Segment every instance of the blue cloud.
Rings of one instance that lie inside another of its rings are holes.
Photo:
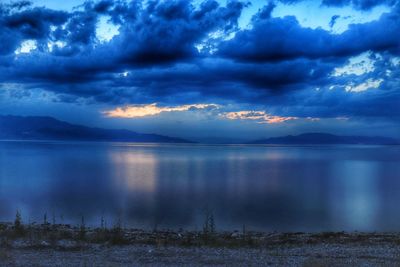
[[[351,24],[348,30],[340,34],[333,34],[320,28],[314,29],[302,27],[295,17],[290,16],[282,18],[273,18],[256,15],[257,19],[253,19],[253,28],[241,31],[237,33],[234,39],[227,41],[221,43],[219,47],[219,55],[226,57],[244,61],[261,62],[288,60],[298,58],[308,58],[312,59],[329,58],[337,58],[357,55],[363,52],[368,51],[380,52],[389,51],[395,54],[399,53],[400,40],[396,37],[400,31],[400,14],[396,11],[389,14],[383,14],[379,20],[363,24]]]
[[[398,4],[398,0],[322,0],[322,5],[338,7],[349,6],[362,10],[369,10],[377,6],[381,5],[394,6]],[[282,2],[288,4],[293,4],[295,3],[305,1],[303,0],[279,0],[279,2]]]
[[[393,6],[399,3],[398,2],[397,0],[324,0],[321,2],[325,5],[330,6],[334,6],[339,7],[349,5],[362,10],[368,10],[376,6],[380,5],[384,5]]]
[[[329,21],[329,26],[332,28],[336,23],[337,19],[341,18],[340,17],[340,15],[334,15],[333,17],[332,15],[330,22]]]
[[[50,29],[51,26],[58,26],[67,21],[69,15],[65,12],[52,10],[44,8],[37,8],[23,9],[30,6],[25,1],[12,4],[7,6],[5,5],[0,5],[0,43],[2,44],[0,47],[0,55],[5,55],[13,53],[23,40],[30,39],[34,39],[38,41],[44,41],[52,37]]]
[[[399,48],[400,16],[397,7],[393,7],[391,13],[383,14],[379,20],[361,24],[352,24],[347,31],[337,35],[322,29],[312,29],[304,27],[293,17],[276,18],[272,16],[275,5],[270,2],[251,19],[251,28],[239,29],[237,23],[247,3],[231,1],[225,7],[212,0],[205,1],[197,5],[188,1],[150,1],[146,4],[136,1],[120,1],[105,0],[97,2],[85,2],[81,7],[68,12],[32,6],[26,1],[0,7],[0,82],[5,86],[10,83],[19,84],[22,92],[9,97],[28,96],[30,91],[41,90],[53,93],[55,100],[67,103],[76,102],[118,104],[162,102],[176,104],[203,102],[234,103],[268,107],[283,115],[302,117],[375,116],[399,118],[399,74],[398,66],[390,63],[400,52]],[[379,55],[374,61],[374,71],[358,76],[347,76],[335,77],[331,75],[335,68],[345,65],[349,58],[367,51]],[[95,36],[100,16],[107,16],[109,22],[119,27],[119,33],[108,42],[102,42]],[[358,93],[345,91],[349,83],[359,84],[369,79],[383,79],[379,88]],[[14,51],[26,40],[34,40],[37,47],[29,53],[16,55]],[[60,45],[48,46],[59,41]],[[333,16],[332,24],[338,18]]]

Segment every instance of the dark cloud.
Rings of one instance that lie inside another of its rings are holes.
[[[30,1],[16,1],[18,2],[13,2],[8,6],[12,9],[18,9],[18,10],[28,7],[32,5],[32,2]]]
[[[346,117],[350,118],[359,117],[380,117],[399,122],[400,118],[400,112],[398,108],[398,105],[400,101],[400,92],[396,91],[393,91],[389,93],[373,89],[360,93],[349,93],[342,88],[310,93],[310,91],[306,91],[292,97],[296,98],[293,102],[290,112],[281,112],[281,114],[296,114],[296,116],[307,117],[317,117],[321,118],[340,117]]]
[[[159,102],[174,104],[183,104],[200,102],[237,103],[244,105],[267,106],[276,110],[278,114],[303,117],[368,116],[399,117],[399,69],[390,62],[400,53],[400,14],[396,8],[376,21],[362,24],[352,24],[347,31],[337,35],[322,29],[313,29],[302,27],[295,17],[275,18],[271,15],[275,5],[270,2],[252,18],[250,29],[238,29],[237,22],[246,3],[231,1],[225,7],[211,0],[196,5],[188,1],[149,1],[145,4],[139,1],[118,1],[104,0],[97,2],[86,2],[80,7],[70,12],[65,12],[36,7],[21,2],[18,7],[0,7],[0,84],[17,83],[23,92],[13,93],[12,97],[28,96],[30,91],[43,90],[53,93],[55,101],[87,103],[102,102],[110,104],[150,103]],[[374,60],[374,70],[363,75],[331,76],[334,69],[347,63],[349,58],[367,51],[380,54]],[[100,16],[106,16],[109,22],[119,27],[119,33],[108,42],[101,42],[95,34]],[[360,84],[369,79],[383,79],[381,86],[361,93],[347,92],[345,88],[349,83]],[[14,51],[26,40],[35,40],[38,48],[27,54],[14,55]],[[331,20],[332,26],[339,16],[334,16]],[[224,38],[232,33],[232,38]]]
[[[363,24],[353,24],[349,25],[349,29],[341,34],[333,34],[320,28],[314,29],[302,27],[295,17],[290,16],[282,18],[273,18],[269,17],[263,18],[256,16],[259,19],[253,20],[253,28],[251,29],[238,32],[233,40],[222,42],[219,47],[219,55],[243,61],[262,62],[289,60],[297,58],[308,58],[312,59],[325,58],[332,58],[354,56],[366,51],[382,52],[383,51],[390,51],[397,55],[400,51],[400,40],[397,36],[400,31],[400,13],[393,12],[388,14],[383,14],[379,20]]]
[[[67,13],[60,11],[56,11],[48,9],[38,8],[34,8],[29,10],[25,10],[21,12],[15,13],[5,17],[2,22],[3,27],[7,28],[17,34],[20,34],[23,39],[40,39],[44,38],[49,37],[50,27],[52,25],[60,25],[67,21],[68,15]]]
[[[41,41],[51,38],[51,26],[58,26],[66,22],[69,15],[65,12],[52,10],[44,8],[34,8],[19,10],[22,8],[30,6],[25,2],[19,2],[13,4],[11,9],[0,5],[0,43],[2,44],[0,47],[0,55],[6,55],[14,52],[23,40],[30,39]],[[16,12],[14,7],[18,7]]]
[[[400,2],[397,0],[322,0],[322,5],[338,7],[349,6],[362,10],[368,10],[377,6],[381,5],[394,6],[398,4]],[[282,2],[288,4],[293,4],[304,1],[305,0],[279,0],[279,2]]]
[[[120,49],[118,56],[118,60],[126,64],[149,64],[171,62],[181,59],[193,58],[197,56],[198,52],[194,45],[202,40],[212,31],[219,30],[228,33],[236,28],[238,19],[244,6],[241,2],[229,2],[226,7],[220,7],[216,1],[205,1],[197,10],[189,1],[167,1],[163,2],[155,1],[150,1],[147,6],[137,11],[137,16],[133,18],[131,13],[120,14],[123,18],[123,24],[120,30],[121,34],[113,40],[112,44],[114,48]]]
[[[325,5],[330,6],[334,6],[338,7],[345,6],[349,5],[362,10],[367,10],[372,8],[376,6],[383,5],[393,6],[397,4],[399,2],[396,0],[324,0],[321,2]]]
[[[0,14],[3,14],[8,13],[15,10],[20,10],[31,6],[34,4],[30,1],[26,1],[22,0],[23,1],[17,1],[6,3],[0,3]]]
[[[94,77],[101,72],[115,72],[123,69],[146,65],[174,63],[180,60],[189,60],[201,55],[194,46],[211,32],[217,30],[221,30],[227,34],[236,29],[237,21],[245,4],[238,2],[229,2],[226,7],[222,7],[215,1],[205,1],[197,8],[188,1],[150,1],[146,6],[135,1],[129,3],[123,2],[116,2],[112,7],[110,1],[103,1],[98,3],[87,2],[82,11],[78,10],[69,14],[61,13],[57,20],[51,20],[52,16],[38,16],[39,9],[43,14],[49,10],[37,8],[14,14],[11,17],[28,17],[32,20],[28,25],[36,26],[26,28],[21,20],[5,25],[2,35],[7,39],[3,54],[13,53],[23,39],[39,40],[47,36],[47,41],[60,41],[65,43],[64,48],[54,47],[52,52],[44,53],[35,53],[22,57],[18,61],[12,62],[17,65],[14,70],[10,70],[5,73],[17,78],[22,75],[28,79],[46,80],[65,82],[74,82],[86,80],[90,76]],[[96,38],[96,26],[98,19],[99,11],[106,12],[121,21],[120,34],[108,43],[104,44],[98,42]],[[35,32],[31,28],[42,29],[40,36],[35,30],[36,35],[22,36],[15,35],[21,31]],[[49,34],[50,26],[56,26],[55,30]],[[30,65],[30,70],[24,69],[24,65]],[[7,21],[16,21],[6,16]]]
[[[329,26],[332,28],[336,23],[337,19],[341,18],[340,17],[340,15],[334,15],[333,17],[332,15],[330,22],[329,21]]]

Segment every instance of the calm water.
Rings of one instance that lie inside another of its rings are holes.
[[[218,230],[241,229],[244,223],[248,229],[258,230],[299,231],[345,230],[376,231],[387,231],[400,230],[400,146],[374,146],[228,146],[95,143],[29,142],[0,142],[0,221],[12,220],[17,209],[21,210],[24,221],[41,221],[45,212],[49,221],[77,224],[83,214],[88,224],[99,225],[102,216],[106,217],[107,225],[113,225],[119,217],[127,227],[201,229],[206,209],[213,212]]]

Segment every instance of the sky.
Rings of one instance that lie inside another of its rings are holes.
[[[400,137],[400,0],[329,0],[313,1],[301,0],[251,1],[199,0],[139,1],[117,0],[85,1],[80,0],[64,1],[53,0],[15,1],[0,0],[0,115],[49,116],[66,121],[95,127],[128,129],[144,133],[154,133],[208,142],[245,141],[262,138],[309,132],[327,132],[337,134]]]

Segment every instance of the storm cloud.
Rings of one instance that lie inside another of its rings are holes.
[[[22,1],[0,6],[0,81],[2,90],[6,90],[10,84],[17,84],[21,95],[37,90],[50,93],[55,101],[68,102],[104,103],[113,107],[123,105],[163,103],[167,105],[180,105],[200,103],[232,103],[249,106],[266,107],[279,115],[293,117],[336,117],[340,116],[379,117],[398,120],[400,116],[398,105],[400,101],[399,87],[400,21],[400,10],[397,1],[324,1],[320,3],[329,6],[352,6],[357,9],[366,10],[378,5],[389,5],[391,11],[383,14],[376,20],[360,24],[354,23],[349,25],[347,30],[339,34],[322,28],[308,28],[302,25],[295,16],[273,17],[273,11],[280,2],[268,3],[250,19],[250,26],[246,28],[239,27],[238,21],[251,3],[230,0],[225,6],[214,0],[199,1],[131,1],[105,0],[87,2],[70,11],[53,10]],[[334,75],[335,69],[345,67],[350,59],[367,52],[373,65],[373,70],[367,73]],[[100,40],[97,31],[102,18],[119,31],[107,41]],[[299,1],[280,1],[293,4]]]

